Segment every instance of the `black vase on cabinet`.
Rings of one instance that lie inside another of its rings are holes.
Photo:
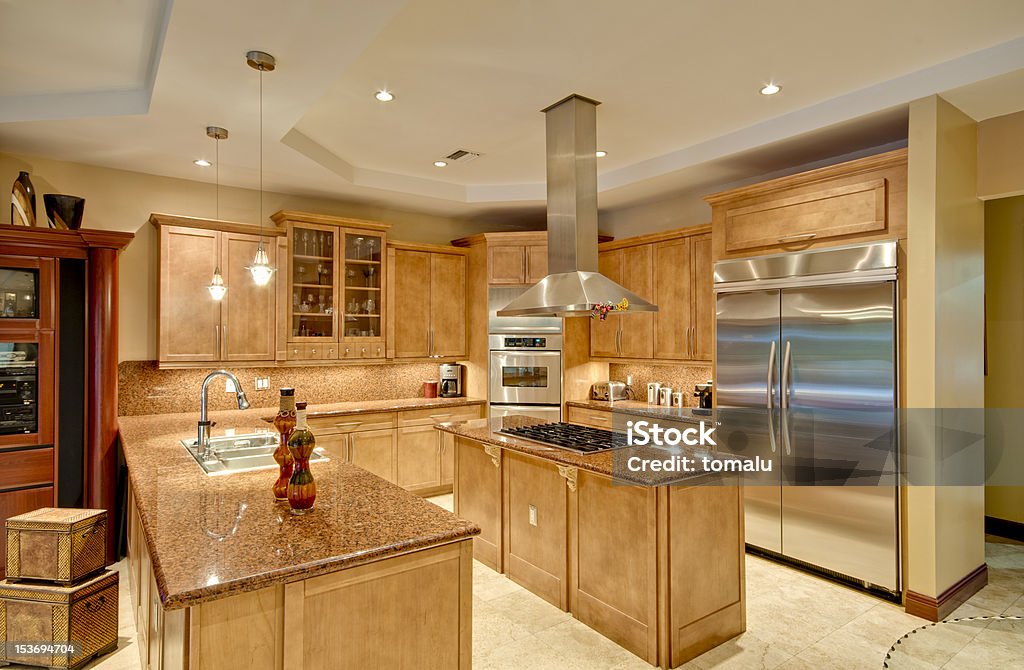
[[[21,170],[13,185],[11,199],[11,221],[12,225],[35,226],[36,222],[35,214],[36,206],[35,189],[29,177],[29,173]]]

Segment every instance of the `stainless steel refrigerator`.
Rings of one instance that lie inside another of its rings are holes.
[[[716,319],[715,389],[720,418],[719,443],[727,450],[773,463],[772,471],[749,476],[745,490],[746,540],[750,546],[861,584],[895,593],[900,592],[898,438],[896,427],[897,383],[897,243],[878,243],[720,262],[715,265]]]

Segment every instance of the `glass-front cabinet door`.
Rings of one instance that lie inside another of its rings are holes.
[[[290,276],[289,341],[312,344],[319,343],[337,342],[337,325],[338,321],[336,306],[337,284],[337,254],[339,231],[332,226],[294,225],[289,231],[290,262],[289,267]],[[321,351],[327,351],[327,347],[321,347]]]
[[[0,329],[48,329],[54,327],[54,320],[52,300],[54,269],[54,261],[50,259],[41,259],[7,256],[0,256]]]
[[[383,303],[383,259],[386,254],[385,239],[382,234],[355,229],[344,229],[343,264],[344,268],[342,279],[344,302],[344,312],[341,335],[342,341],[340,358],[366,358],[383,357],[382,321]]]

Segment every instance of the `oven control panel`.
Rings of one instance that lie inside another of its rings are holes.
[[[547,348],[547,338],[541,337],[504,337],[504,346],[507,348]]]
[[[520,335],[502,334],[490,334],[489,339],[489,349],[493,351],[510,350],[527,350],[536,351],[540,350],[551,351],[560,351],[562,346],[562,335],[538,335],[524,334]]]

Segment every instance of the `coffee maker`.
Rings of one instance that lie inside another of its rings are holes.
[[[712,409],[713,402],[712,398],[713,390],[713,380],[708,380],[704,383],[699,383],[695,385],[694,397],[698,397],[699,408],[704,409]]]
[[[459,364],[441,364],[439,367],[439,397],[446,398],[461,397],[463,394],[463,366]]]

